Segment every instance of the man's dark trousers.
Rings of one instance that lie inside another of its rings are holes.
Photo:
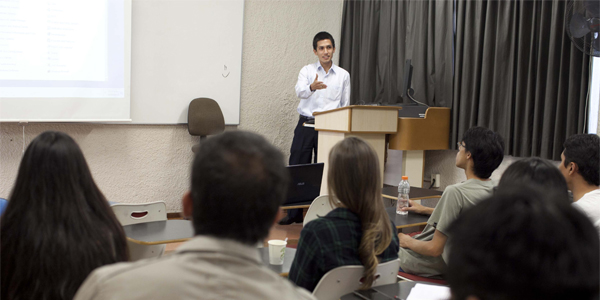
[[[300,115],[298,123],[294,131],[294,136],[291,148],[291,152],[289,160],[289,165],[306,164],[310,164],[314,152],[314,159],[313,163],[317,162],[318,132],[311,127],[307,127],[303,126],[303,123],[308,121],[311,119]],[[302,219],[302,209],[293,209],[288,211],[288,217],[294,219]]]

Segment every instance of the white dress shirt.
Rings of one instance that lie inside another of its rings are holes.
[[[350,102],[350,76],[348,72],[332,63],[332,66],[327,74],[319,62],[304,66],[300,71],[295,89],[297,97],[301,99],[297,109],[298,113],[303,116],[312,118],[314,112],[318,112],[325,111],[341,107],[348,106]],[[315,80],[316,74],[318,74],[318,81],[322,81],[327,87],[327,88],[310,92],[310,86]]]
[[[277,300],[281,299],[300,300],[316,300],[309,292],[292,284],[289,280],[272,271],[263,264],[256,247],[241,244],[235,241],[203,236],[196,237],[177,248],[175,253],[158,258],[109,265],[96,269],[84,282],[75,296],[74,300],[126,300],[171,299],[179,300],[206,299]]]
[[[587,193],[583,196],[577,201],[572,204],[589,217],[592,222],[598,231],[600,236],[600,188],[595,190]]]

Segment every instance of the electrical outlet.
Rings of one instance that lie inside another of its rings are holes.
[[[435,182],[433,186],[433,187],[438,188],[442,185],[440,183],[441,179],[441,175],[439,174],[431,174],[431,182],[434,182],[435,179]]]

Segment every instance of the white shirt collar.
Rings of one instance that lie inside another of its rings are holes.
[[[337,74],[336,68],[338,67],[332,62],[332,67],[331,65],[330,71],[333,71],[334,74]],[[317,70],[323,70],[324,72],[324,69],[320,63],[320,61],[317,61],[316,66],[317,64]]]

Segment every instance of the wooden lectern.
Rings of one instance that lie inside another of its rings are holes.
[[[375,150],[379,158],[380,174],[383,181],[384,159],[386,144],[386,134],[396,133],[398,128],[398,111],[401,107],[373,106],[363,106],[353,105],[327,111],[314,113],[315,119],[315,130],[319,131],[318,140],[318,144],[317,161],[325,163],[321,188],[321,195],[327,194],[327,186],[328,160],[330,151],[336,143],[347,137],[352,136],[360,137],[369,143]]]
[[[434,150],[449,149],[450,108],[432,107],[427,108],[424,118],[413,117],[398,117],[398,111],[403,107],[379,106],[363,106],[353,105],[327,111],[314,113],[315,119],[315,130],[319,131],[318,142],[318,162],[325,163],[321,189],[321,195],[327,194],[327,177],[329,152],[336,143],[350,136],[360,137],[372,145],[378,155],[381,175],[383,181],[384,161],[386,146],[386,134],[390,134],[389,149],[404,150],[402,174],[408,176],[412,187],[423,187],[424,159],[424,150]]]

